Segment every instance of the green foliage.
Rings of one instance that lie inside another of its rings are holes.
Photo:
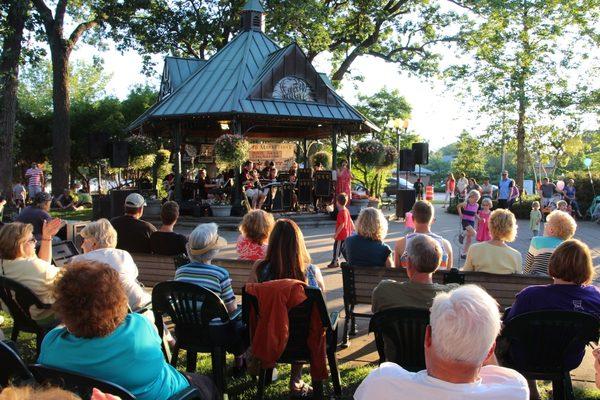
[[[355,147],[352,158],[355,161],[352,163],[353,175],[369,192],[371,196],[380,197],[385,188],[386,181],[391,175],[390,166],[394,164],[397,157],[395,148],[391,146],[386,146],[378,140],[367,140],[358,143]]]
[[[331,167],[332,157],[331,153],[330,153],[326,151],[319,151],[312,156],[311,161],[311,165],[316,165],[317,163],[321,163],[323,165],[324,169],[330,169]]]
[[[225,134],[217,138],[214,145],[216,162],[218,166],[221,170],[225,170],[239,168],[243,162],[249,158],[250,143],[242,136],[233,134]]]
[[[385,138],[391,138],[395,140],[396,132],[388,126],[390,121],[398,119],[406,119],[410,117],[412,108],[408,102],[400,93],[397,89],[390,90],[385,87],[374,94],[370,96],[358,95],[359,102],[356,106],[357,110],[359,111],[369,119],[380,127],[383,131],[377,136],[381,141]]]
[[[473,177],[477,179],[481,179],[485,173],[484,166],[484,157],[481,148],[481,144],[479,140],[464,130],[460,135],[457,144],[457,152],[456,156],[452,162],[452,170],[456,173],[464,172],[469,177]]]

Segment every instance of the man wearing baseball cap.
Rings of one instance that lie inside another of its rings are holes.
[[[37,240],[41,240],[42,228],[44,221],[49,221],[53,219],[49,213],[52,197],[48,192],[38,192],[33,197],[32,205],[28,206],[22,210],[16,218],[16,222],[20,222],[33,225],[33,235]]]
[[[132,193],[127,196],[125,200],[125,215],[111,219],[111,223],[117,232],[117,248],[133,253],[150,253],[150,235],[157,230],[153,225],[146,221],[141,220],[143,213],[143,209],[146,204],[145,199],[139,193]]]

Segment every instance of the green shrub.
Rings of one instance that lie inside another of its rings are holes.
[[[568,179],[574,179],[574,185],[576,189],[576,197],[580,207],[582,214],[585,214],[591,203],[594,197],[594,193],[591,185],[589,176],[587,171],[583,172],[572,173],[565,175],[564,182],[567,183]],[[592,173],[592,177],[597,195],[600,195],[600,173]]]
[[[331,165],[331,163],[332,157],[330,153],[325,151],[319,151],[313,155],[311,161],[313,166],[317,164],[317,163],[321,163],[323,165],[324,169],[329,169]]]

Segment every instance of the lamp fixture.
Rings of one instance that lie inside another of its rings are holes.
[[[218,121],[219,124],[221,129],[225,131],[230,129],[229,121]]]

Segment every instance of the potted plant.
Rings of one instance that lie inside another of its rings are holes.
[[[232,134],[224,134],[217,138],[214,145],[215,156],[217,165],[220,169],[225,170],[239,168],[244,161],[249,159],[250,144],[242,135]]]
[[[230,216],[232,207],[231,203],[229,199],[226,194],[221,195],[215,198],[210,205],[211,212],[214,217],[226,217]]]

